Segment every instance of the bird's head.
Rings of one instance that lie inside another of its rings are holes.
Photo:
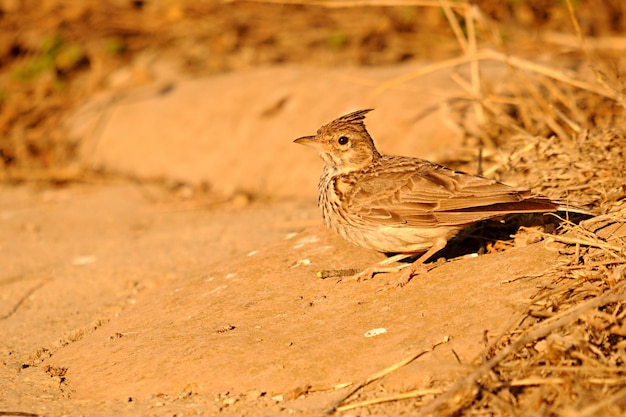
[[[321,127],[314,136],[307,136],[296,139],[294,142],[312,147],[317,150],[327,167],[340,173],[345,173],[362,169],[380,156],[363,122],[365,114],[373,109],[364,109],[345,115]]]

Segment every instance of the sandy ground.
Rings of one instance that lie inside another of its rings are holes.
[[[329,389],[335,384],[356,381],[448,337],[452,340],[405,371],[384,382],[388,390],[428,385],[431,380],[456,371],[455,354],[466,363],[481,351],[484,331],[496,335],[516,306],[546,282],[532,277],[546,270],[558,255],[539,244],[496,254],[447,262],[404,287],[378,292],[385,276],[361,283],[316,279],[317,268],[362,267],[382,257],[350,246],[317,225],[317,210],[311,202],[257,203],[245,208],[213,209],[180,207],[151,201],[142,187],[108,185],[76,187],[44,192],[25,188],[4,190],[3,227],[12,233],[3,235],[3,263],[10,272],[4,275],[2,334],[11,335],[3,340],[2,409],[49,415],[85,413],[100,415],[156,407],[160,416],[194,409],[257,414],[268,408],[274,411],[316,412],[324,408],[337,394]],[[289,401],[291,393],[308,386],[328,391]],[[368,331],[383,328],[388,332],[367,338]]]
[[[136,182],[93,179],[65,187],[7,186],[0,191],[0,262],[1,266],[0,340],[0,411],[4,415],[182,415],[197,414],[250,415],[318,415],[346,391],[338,385],[354,382],[444,340],[449,341],[378,384],[380,392],[397,392],[414,388],[441,386],[478,355],[489,338],[497,336],[516,309],[548,282],[540,275],[556,262],[559,253],[540,242],[478,257],[459,250],[428,273],[412,280],[406,287],[381,290],[391,278],[382,274],[365,283],[316,278],[320,269],[363,268],[385,256],[350,246],[324,228],[315,204],[316,182],[322,162],[303,148],[291,144],[292,138],[310,133],[360,100],[362,80],[381,73],[305,73],[314,86],[302,84],[297,68],[272,74],[265,70],[219,81],[221,85],[249,84],[251,79],[281,80],[287,94],[271,97],[240,118],[227,117],[219,99],[204,107],[183,94],[157,95],[136,103],[100,107],[87,123],[82,112],[75,123],[95,136],[86,136],[83,163],[127,175]],[[373,99],[365,104],[383,107],[370,125],[373,136],[380,132],[383,151],[414,154],[409,147],[429,148],[443,159],[460,140],[449,111],[434,112],[434,116],[411,119],[404,103],[415,97],[410,87],[402,97]],[[337,101],[307,113],[302,109],[322,81],[340,97],[352,96],[352,104]],[[438,84],[429,81],[421,106],[434,107],[454,93],[444,79]],[[215,80],[180,82],[180,91],[197,96],[215,87]],[[430,132],[415,141],[398,140],[398,134],[384,133],[386,120],[405,120],[392,128],[414,138],[416,129]],[[231,171],[209,163],[202,171],[203,154],[209,160],[240,165]],[[261,110],[278,97],[289,97],[269,116]],[[246,101],[247,95],[231,91],[227,107]],[[107,113],[105,130],[84,128]],[[204,192],[185,183],[220,184],[216,190]],[[252,83],[259,98],[264,88],[275,91],[275,83]],[[385,412],[408,411],[412,406],[393,404]]]

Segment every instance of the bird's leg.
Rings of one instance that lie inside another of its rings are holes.
[[[414,275],[427,270],[422,264],[437,252],[445,247],[447,242],[444,238],[437,241],[413,263],[409,263],[393,266],[387,266],[393,263],[397,262],[416,254],[414,253],[401,253],[390,257],[371,266],[360,272],[349,277],[343,278],[339,281],[355,280],[358,282],[370,279],[376,274],[381,273],[395,273],[399,274],[397,279],[386,285],[386,287],[397,286],[401,287],[407,284]]]
[[[412,278],[412,277],[420,273],[427,272],[428,268],[423,264],[432,256],[446,246],[446,240],[439,240],[434,243],[434,245],[418,258],[415,262],[408,264],[398,266],[396,270],[398,274],[397,278],[387,283],[382,289],[388,289],[392,287],[404,287]]]
[[[344,270],[324,270],[317,273],[319,277],[325,279],[331,277],[341,277],[338,282],[354,280],[358,282],[364,281],[372,278],[375,274],[382,273],[398,273],[398,278],[390,282],[381,289],[388,289],[392,287],[402,287],[408,283],[412,277],[420,273],[427,272],[428,268],[422,264],[447,245],[447,241],[443,239],[434,242],[432,247],[425,252],[414,262],[393,266],[388,265],[402,260],[415,255],[415,252],[397,254],[372,265],[360,272],[352,269]]]
[[[413,253],[401,253],[390,257],[383,260],[348,278],[348,280],[355,280],[358,282],[370,279],[377,273],[383,273],[396,272],[400,269],[411,264],[407,264],[398,266],[387,266],[390,264],[397,262],[414,255]]]

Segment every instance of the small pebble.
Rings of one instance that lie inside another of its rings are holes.
[[[237,403],[237,398],[233,397],[228,397],[224,399],[223,402],[224,405],[233,405],[236,401]]]
[[[367,338],[374,337],[388,332],[387,331],[385,328],[374,328],[376,329],[372,329],[366,332],[364,335]]]

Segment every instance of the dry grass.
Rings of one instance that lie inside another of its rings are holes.
[[[626,210],[610,215],[602,216],[585,221],[579,226],[571,226],[564,239],[563,253],[567,263],[552,269],[553,285],[538,292],[503,335],[495,338],[476,361],[475,371],[459,381],[443,395],[422,410],[424,415],[453,415],[460,411],[464,415],[553,415],[558,416],[581,415],[623,415],[625,409],[626,377]]]

